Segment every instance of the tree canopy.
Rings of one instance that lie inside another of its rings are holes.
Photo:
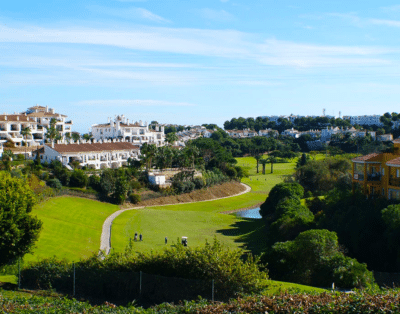
[[[36,201],[36,197],[25,180],[13,177],[7,172],[0,172],[0,266],[13,261],[30,251],[34,243],[38,238],[42,225],[41,221],[36,218],[29,215]]]

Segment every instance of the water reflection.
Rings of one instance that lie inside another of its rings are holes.
[[[260,208],[258,207],[259,208],[255,208],[247,210],[236,212],[236,216],[245,218],[260,219],[263,217],[260,214]]]

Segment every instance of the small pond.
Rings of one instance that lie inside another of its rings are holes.
[[[260,210],[259,206],[258,208],[255,208],[242,211],[236,212],[236,216],[246,218],[259,219],[263,218],[262,217],[259,212]]]

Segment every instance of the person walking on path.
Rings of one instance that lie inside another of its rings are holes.
[[[138,234],[136,233],[135,232],[134,241],[137,241]]]
[[[168,240],[166,236],[165,239],[165,244],[167,244]]]
[[[140,241],[142,241],[142,234],[140,234],[139,237]]]

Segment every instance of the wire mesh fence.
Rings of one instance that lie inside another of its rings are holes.
[[[132,272],[92,269],[73,265],[64,269],[56,269],[52,272],[41,272],[32,268],[23,270],[21,274],[21,287],[28,289],[51,289],[58,292],[74,296],[77,298],[84,298],[97,303],[106,301],[118,304],[126,304],[134,301],[138,304],[145,306],[167,302],[172,302],[176,303],[183,300],[192,300],[200,298],[214,300],[224,300],[224,293],[215,288],[213,280],[186,279],[184,278],[168,277],[140,272]]]

